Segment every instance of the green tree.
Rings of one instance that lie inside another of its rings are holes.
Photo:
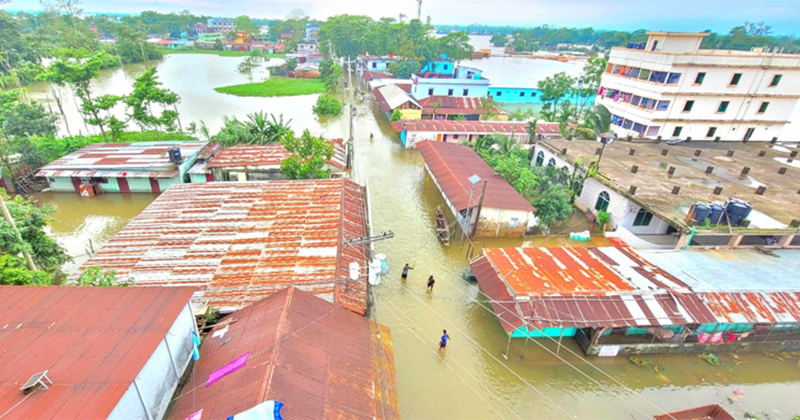
[[[340,65],[331,59],[329,58],[322,61],[319,66],[320,78],[325,84],[328,91],[332,92],[336,91],[339,86],[342,75],[342,69]]]
[[[50,285],[52,282],[52,276],[44,271],[33,271],[28,268],[23,259],[6,253],[0,253],[0,285]]]
[[[117,28],[117,39],[114,45],[113,50],[124,63],[139,63],[148,60],[153,60],[161,58],[163,54],[159,48],[151,43],[147,42],[147,37],[145,32],[137,30],[134,26],[120,25]]]
[[[281,163],[281,173],[289,179],[314,179],[329,178],[329,173],[324,168],[327,162],[332,158],[334,150],[331,142],[325,140],[324,138],[312,136],[308,130],[305,130],[300,138],[293,136],[288,136],[282,140],[282,144],[292,155]]]
[[[508,42],[509,38],[510,37],[506,34],[502,33],[496,33],[492,35],[490,42],[493,45],[497,47],[505,47]]]
[[[574,77],[568,76],[565,72],[561,72],[546,78],[538,82],[538,88],[541,93],[541,100],[549,103],[551,107],[550,109],[554,111],[559,109],[559,102],[565,98],[571,93],[576,81]]]
[[[298,65],[298,61],[297,58],[290,58],[286,60],[285,65],[287,70],[292,71],[296,69]]]
[[[4,218],[0,218],[0,254],[6,254],[16,256],[26,252],[30,254],[37,268],[52,276],[58,275],[62,264],[71,259],[56,241],[47,235],[44,230],[50,221],[54,210],[49,206],[38,207],[32,200],[27,200],[18,195],[11,201],[4,191],[0,191],[6,201],[9,212],[17,227],[18,234],[11,225]]]
[[[613,133],[611,126],[611,120],[612,116],[610,111],[604,106],[599,104],[595,105],[594,109],[586,115],[586,122],[589,127],[598,139],[603,133]]]
[[[326,93],[324,93],[319,96],[317,101],[313,108],[313,112],[319,115],[340,115],[342,112],[342,105],[340,101],[336,98]]]
[[[56,123],[57,117],[49,113],[39,104],[35,102],[26,103],[18,100],[18,95],[16,91],[10,91],[6,92],[0,92],[0,132],[9,137],[46,136],[53,137],[56,132]]]
[[[551,184],[546,188],[531,203],[535,208],[539,226],[549,228],[553,223],[567,220],[571,216],[573,209],[569,199],[569,195],[565,187],[559,184]]]
[[[133,92],[123,99],[132,113],[128,116],[139,125],[142,130],[164,128],[170,132],[175,131],[178,120],[177,104],[180,99],[178,95],[170,90],[162,88],[157,76],[155,67],[151,67],[134,80],[133,87]],[[154,113],[153,108],[162,108],[161,114]]]
[[[599,89],[602,75],[605,72],[608,61],[606,57],[598,55],[589,58],[587,63],[584,67],[581,75],[576,81],[572,89],[576,100],[576,119],[580,121],[585,111],[591,104],[595,96]]]
[[[133,285],[133,281],[126,279],[118,279],[116,270],[106,270],[100,267],[91,267],[82,271],[79,277],[73,283],[78,286],[95,287],[125,287]]]
[[[402,114],[400,110],[401,109],[395,109],[392,111],[391,118],[391,122],[394,122],[402,119]]]
[[[259,33],[259,27],[257,24],[253,23],[251,19],[247,15],[243,15],[236,18],[236,30],[252,35],[255,35]]]

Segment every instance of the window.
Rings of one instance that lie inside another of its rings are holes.
[[[726,112],[729,105],[729,101],[723,101],[719,104],[717,112],[719,113],[723,113]]]
[[[519,96],[522,97],[526,96],[525,95],[525,93],[524,92],[520,92]]]
[[[683,112],[688,112],[692,110],[695,100],[687,100],[685,103],[683,110]]]
[[[679,73],[669,73],[667,79],[667,84],[676,84],[679,82],[681,74]]]
[[[646,126],[642,124],[638,123],[634,123],[633,126],[633,131],[642,134],[645,132],[646,128]]]
[[[634,221],[633,226],[649,226],[653,216],[653,214],[647,211],[641,207],[636,216]]]
[[[429,88],[428,90],[428,94],[429,96],[433,96],[434,94],[434,90],[433,88]]]
[[[554,158],[550,158],[548,162],[548,167],[554,167],[556,166],[556,162]]]
[[[536,92],[531,92],[530,96],[532,97],[536,97]]]
[[[769,102],[762,102],[759,107],[758,112],[760,114],[766,112],[767,109],[769,105]]]
[[[654,137],[657,136],[660,126],[649,126],[647,130],[646,135],[650,137]]]
[[[462,97],[463,96],[468,96],[469,90],[470,89],[463,89]]]
[[[743,138],[744,141],[750,140],[755,131],[755,128],[748,128],[744,137]]]
[[[738,85],[741,79],[742,75],[741,73],[735,73],[732,77],[731,81],[730,82],[730,86],[734,86]]]
[[[445,64],[443,67],[444,70],[449,70],[449,65]]]
[[[639,75],[639,79],[646,80],[650,78],[651,72],[651,71],[646,69],[642,69]]]
[[[699,85],[701,85],[703,82],[706,75],[706,73],[704,72],[698,72],[694,82],[694,84]]]
[[[375,62],[372,63],[372,68],[375,69],[373,68],[377,68],[377,63]]]
[[[453,139],[457,139],[455,140],[459,139],[459,135],[458,134],[454,134],[453,137]]]
[[[781,74],[777,74],[775,75],[774,75],[769,85],[769,87],[774,87],[778,85],[782,77],[782,75]]]
[[[717,129],[717,127],[709,127],[708,131],[707,132],[706,137],[714,137],[716,133]]]
[[[453,96],[453,91],[454,93],[453,89],[449,89],[448,92],[448,96]]]
[[[651,48],[651,51],[656,51],[658,44],[658,40],[654,40]]]
[[[669,100],[663,101],[665,100],[662,100],[658,102],[656,111],[666,111],[668,108],[670,104],[670,102]]]
[[[674,128],[672,136],[675,137],[679,137],[682,131],[682,126],[678,126]]]
[[[544,161],[544,155],[543,151],[539,151],[537,154],[535,163],[537,167],[538,166],[542,166]]]
[[[497,98],[498,97],[502,96],[502,92],[500,91],[499,90],[496,94]]]
[[[607,211],[610,203],[610,196],[608,192],[602,190],[598,196],[595,207],[595,210],[600,211]]]

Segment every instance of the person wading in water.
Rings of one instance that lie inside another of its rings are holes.
[[[428,292],[432,292],[435,282],[434,277],[431,275],[428,280],[427,283],[427,290]]]

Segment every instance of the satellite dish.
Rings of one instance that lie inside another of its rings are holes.
[[[615,138],[614,133],[608,132],[604,132],[606,133],[601,133],[598,138],[598,142],[599,142],[606,145],[613,143]]]

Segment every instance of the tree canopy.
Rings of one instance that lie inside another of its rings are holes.
[[[290,179],[313,179],[328,178],[329,174],[324,168],[325,164],[332,158],[334,150],[331,142],[327,141],[322,137],[312,136],[308,130],[304,130],[303,134],[299,138],[293,135],[285,137],[282,141],[283,145],[292,155],[282,162],[280,167],[281,173]]]

